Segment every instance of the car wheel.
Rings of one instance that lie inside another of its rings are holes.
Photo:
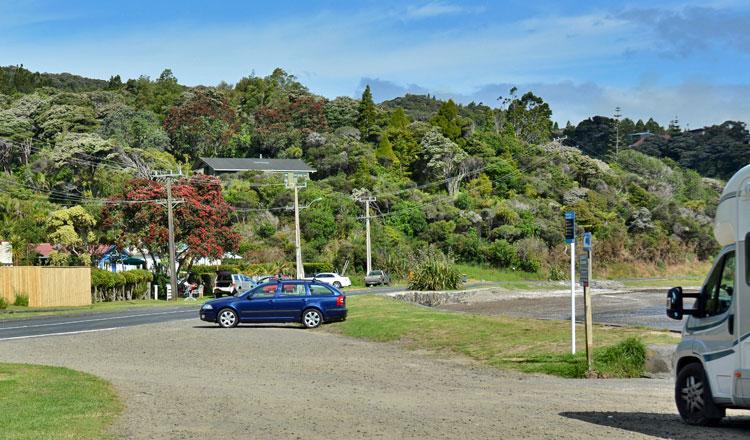
[[[687,424],[702,426],[712,426],[718,424],[721,419],[724,415],[724,410],[717,407],[713,401],[708,381],[704,370],[701,364],[696,362],[685,366],[678,374],[675,385],[675,398],[677,407],[681,417]]]
[[[322,315],[320,311],[316,309],[307,309],[303,311],[302,318],[302,324],[307,328],[315,328],[319,326],[323,321]]]
[[[236,296],[238,292],[235,288],[232,292],[232,295],[235,296]]]
[[[217,321],[220,327],[225,328],[230,328],[238,326],[239,320],[237,314],[234,310],[227,308],[219,311]]]
[[[222,292],[218,290],[214,291],[214,297],[217,298],[221,298],[222,294]]]
[[[339,281],[335,281],[332,285],[338,289],[339,289],[343,286],[342,285]]]

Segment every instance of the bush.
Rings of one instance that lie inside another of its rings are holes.
[[[6,301],[5,298],[1,297],[0,297],[0,310],[2,310],[7,309],[8,305],[7,299]]]
[[[646,348],[642,341],[635,337],[630,337],[615,345],[603,348],[594,352],[594,360],[595,368],[598,374],[603,377],[623,377],[634,378],[641,377],[644,371],[646,356]]]
[[[454,290],[458,288],[462,285],[462,273],[455,267],[454,262],[436,249],[429,249],[419,253],[416,259],[414,270],[409,275],[409,288],[415,290]]]
[[[94,268],[91,272],[92,298],[94,302],[104,301],[129,300],[135,297],[145,297],[148,293],[148,283],[153,280],[153,274],[146,270],[141,269],[116,273],[104,270]]]
[[[486,259],[495,266],[500,267],[514,268],[519,265],[519,261],[515,247],[507,241],[503,239],[495,240],[493,243],[486,247],[485,251]]]
[[[28,307],[29,303],[29,299],[28,295],[17,293],[15,297],[14,305],[17,306],[24,307]]]

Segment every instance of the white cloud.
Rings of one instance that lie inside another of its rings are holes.
[[[409,6],[406,10],[406,16],[410,18],[418,19],[434,17],[437,16],[454,14],[464,12],[465,10],[462,6],[441,2],[432,2],[418,6]]]

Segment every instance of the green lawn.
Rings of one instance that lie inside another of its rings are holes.
[[[123,407],[111,385],[95,376],[63,368],[33,365],[0,363],[0,437],[7,440],[36,439],[96,439],[109,438],[107,430]]]
[[[184,301],[184,299],[179,299],[170,301],[156,300],[139,300],[108,302],[96,303],[89,306],[69,307],[41,308],[35,308],[11,306],[4,310],[0,310],[0,320],[6,319],[36,317],[41,316],[64,315],[98,312],[113,312],[131,309],[187,305],[201,304],[204,302],[213,298],[211,295],[194,301]]]
[[[570,324],[563,321],[541,320],[505,317],[492,317],[461,313],[446,312],[405,303],[386,297],[369,295],[348,298],[349,318],[345,321],[328,327],[349,336],[384,342],[398,342],[409,348],[451,352],[464,355],[495,367],[515,369],[526,372],[537,372],[568,377],[581,377],[586,369],[584,353],[580,352],[575,356],[570,355]],[[594,347],[612,346],[634,336],[646,343],[677,343],[677,338],[669,333],[638,328],[594,326]],[[604,376],[622,376],[615,365],[607,365],[604,360],[597,368]],[[584,348],[583,327],[579,325],[577,343],[578,347]],[[599,350],[601,360],[607,358],[607,352]]]

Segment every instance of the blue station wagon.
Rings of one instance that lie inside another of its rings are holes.
[[[314,328],[325,322],[345,320],[347,315],[345,295],[334,287],[317,281],[286,280],[261,284],[246,292],[235,296],[212,300],[205,303],[200,310],[200,320],[217,323],[221,327],[228,328],[236,326],[240,323],[299,322],[308,328]]]

